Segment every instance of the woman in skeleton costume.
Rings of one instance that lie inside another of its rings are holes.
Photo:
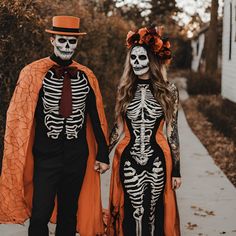
[[[181,183],[180,170],[179,144],[177,124],[178,102],[178,91],[174,84],[170,83],[166,78],[165,67],[171,58],[170,44],[167,38],[161,38],[162,32],[162,28],[142,28],[135,32],[129,32],[127,36],[127,42],[128,52],[124,71],[119,84],[116,106],[116,118],[117,122],[111,133],[110,144],[111,155],[114,154],[110,192],[110,203],[111,217],[108,227],[109,235],[140,236],[180,236],[179,223],[179,219],[174,189],[178,189]],[[166,139],[162,130],[165,122],[167,139]]]

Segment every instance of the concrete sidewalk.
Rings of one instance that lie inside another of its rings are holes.
[[[177,192],[177,197],[179,208],[181,223],[181,228],[182,236],[219,236],[223,235],[232,236],[236,236],[236,190],[224,174],[215,164],[213,160],[198,139],[192,132],[186,121],[184,113],[182,109],[179,110],[179,128],[181,151],[181,170],[183,183],[181,187]],[[0,225],[0,236],[27,236],[27,222],[25,226],[17,225]],[[106,209],[108,205],[109,182],[110,171],[102,176],[102,191],[103,205]],[[182,101],[188,97],[185,91],[185,80],[181,78],[176,80],[177,83],[180,90],[180,97]],[[50,235],[53,235],[53,227],[49,227],[51,231]]]
[[[232,236],[236,236],[236,189],[227,178],[223,172],[217,167],[205,148],[200,142],[198,138],[194,135],[187,122],[184,113],[182,109],[179,110],[179,129],[181,153],[181,162],[182,186],[177,192],[177,197],[179,208],[181,224],[181,231],[183,236],[219,236],[223,235]],[[174,82],[178,86],[180,93],[180,100],[184,100],[188,98],[188,95],[186,91],[186,79],[182,78],[175,78]]]
[[[232,236],[236,236],[236,190],[235,188],[220,169],[215,164],[213,160],[199,140],[193,133],[187,122],[182,108],[179,109],[179,128],[181,151],[181,162],[182,186],[177,192],[177,198],[181,223],[181,230],[182,236],[219,236],[223,235]],[[106,194],[109,190],[109,173],[107,173],[102,179],[104,207],[108,206],[108,195]],[[187,94],[183,91],[180,91],[181,98],[187,98]]]
[[[197,138],[192,132],[187,123],[184,114],[182,110],[179,111],[179,126],[181,150],[181,170],[183,183],[181,187],[177,192],[177,196],[181,222],[181,231],[183,236],[221,236],[219,235],[236,236],[236,189],[227,178],[224,174],[215,164],[213,160],[209,155],[207,151]]]

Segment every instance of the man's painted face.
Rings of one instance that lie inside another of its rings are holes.
[[[136,75],[140,76],[148,72],[149,68],[149,59],[147,54],[147,50],[144,47],[140,46],[136,46],[132,49],[130,57],[130,62],[132,66],[133,70]]]
[[[74,36],[69,36],[55,35],[55,38],[52,42],[53,47],[54,45],[54,51],[55,55],[63,60],[67,60],[71,59],[74,53],[78,43],[78,38]]]

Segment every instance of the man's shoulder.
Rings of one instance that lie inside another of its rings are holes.
[[[38,72],[42,71],[42,72],[46,70],[51,66],[53,65],[53,63],[50,59],[49,57],[46,57],[32,62],[31,63],[26,65],[21,71],[21,72],[28,73],[34,71],[40,71]]]
[[[76,66],[78,69],[79,70],[84,73],[85,73],[86,76],[91,78],[95,78],[95,76],[92,70],[86,66],[83,65],[75,61],[73,61],[73,66]]]

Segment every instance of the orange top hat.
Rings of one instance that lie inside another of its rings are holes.
[[[82,32],[80,32],[80,18],[71,16],[54,16],[52,20],[53,24],[53,25],[52,29],[46,29],[45,31],[52,34],[65,35],[78,36],[82,35],[86,35],[88,33]]]

